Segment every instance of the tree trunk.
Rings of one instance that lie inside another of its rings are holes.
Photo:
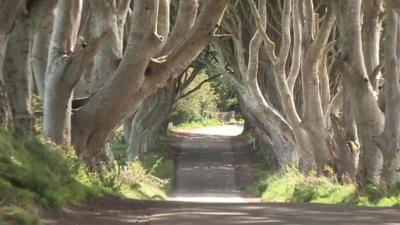
[[[47,1],[39,1],[36,6],[32,10],[32,17],[34,25],[32,45],[31,48],[31,65],[33,74],[38,92],[42,100],[44,99],[45,78],[49,48],[52,31],[54,20],[54,9],[57,2],[56,0],[51,0]]]
[[[72,77],[68,77],[68,69],[73,60],[73,56],[79,28],[82,6],[82,0],[59,0],[57,7],[57,15],[54,23],[53,32],[51,39],[49,56],[48,60],[45,83],[44,102],[43,108],[44,112],[43,126],[44,134],[57,144],[65,144],[69,145],[70,141],[70,126],[72,95],[72,89],[76,79]]]
[[[12,30],[14,24],[18,14],[21,12],[22,7],[25,2],[24,0],[4,0],[0,2],[0,127],[12,127],[12,116],[10,107],[4,84],[3,69],[4,62],[5,58],[7,43],[9,34]]]
[[[166,121],[171,113],[173,105],[174,99],[173,95],[174,87],[174,83],[170,84],[170,85],[159,90],[154,94],[148,98],[143,102],[133,118],[131,125],[131,133],[129,141],[129,145],[127,151],[128,160],[130,161],[136,158],[143,159],[143,154],[149,150],[151,150],[151,145],[158,140],[157,132],[162,124]]]
[[[295,166],[299,166],[300,155],[296,148],[291,145],[279,131],[278,131],[267,121],[262,120],[259,116],[261,112],[260,111],[256,111],[248,104],[251,104],[251,100],[246,98],[246,95],[242,95],[238,92],[238,98],[240,99],[242,112],[250,122],[256,129],[254,133],[260,141],[261,146],[258,147],[267,155],[273,156],[267,158],[272,159],[276,161],[266,163],[272,166],[270,167],[279,170],[283,170],[288,167]]]
[[[343,0],[338,0],[334,2],[340,35],[341,34],[340,45],[343,55],[343,65],[341,66],[344,70],[343,83],[350,96],[352,108],[352,112],[357,125],[358,134],[360,139],[361,148],[359,165],[358,170],[358,180],[362,183],[368,182],[379,183],[380,179],[382,164],[382,154],[378,148],[374,143],[373,139],[383,131],[384,121],[384,116],[379,107],[371,84],[368,75],[365,65],[362,48],[361,27],[361,0],[355,0],[351,1]]]
[[[10,39],[8,42],[6,57],[4,68],[5,83],[13,117],[14,128],[19,132],[27,136],[33,135],[33,120],[34,120],[31,107],[32,91],[32,77],[30,60],[31,34],[31,25],[28,17],[24,16],[17,21],[13,31],[10,35]]]
[[[190,31],[186,40],[169,54],[166,59],[152,59],[158,54],[163,44],[163,38],[156,33],[156,29],[158,14],[158,0],[147,1],[141,0],[135,2],[130,35],[124,56],[113,76],[113,79],[94,95],[90,99],[86,104],[73,113],[73,142],[78,151],[82,152],[86,161],[92,169],[106,161],[101,155],[101,149],[109,133],[129,114],[134,113],[142,101],[152,94],[159,88],[166,86],[169,80],[175,78],[181,74],[200,53],[210,41],[214,39],[214,35],[229,0],[222,0],[217,2],[209,0],[204,2],[202,11],[198,17],[196,23]]]
[[[400,108],[400,74],[399,66],[400,64],[400,17],[398,11],[393,6],[394,1],[390,0],[387,4],[387,21],[385,45],[385,84],[384,88],[385,98],[385,128],[379,140],[384,140],[380,143],[384,159],[384,169],[383,177],[388,184],[393,186],[400,182],[400,118],[399,114]]]
[[[380,73],[374,72],[378,67],[380,63],[380,59],[379,54],[381,34],[382,22],[382,0],[364,0],[362,4],[363,14],[362,36],[363,50],[365,60],[365,64],[370,81],[373,88],[376,93],[379,87],[379,81],[381,78]]]

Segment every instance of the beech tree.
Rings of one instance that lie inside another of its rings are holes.
[[[177,99],[193,92],[184,90],[201,69],[188,69],[210,43],[218,61],[217,69],[230,83],[240,101],[241,109],[257,138],[266,145],[272,145],[272,158],[281,169],[289,165],[299,166],[305,173],[315,169],[322,176],[332,167],[342,182],[356,180],[361,183],[387,183],[393,186],[400,181],[399,91],[399,14],[400,2],[396,0],[305,0],[247,1],[211,0],[133,0],[2,0],[0,4],[0,122],[2,126],[20,131],[27,136],[33,133],[33,117],[31,107],[32,94],[37,94],[43,101],[43,133],[57,144],[73,145],[90,168],[94,169],[113,163],[109,143],[115,129],[124,121],[129,141],[129,159],[139,156],[155,142],[160,130],[165,131],[169,115]]]
[[[335,20],[332,12],[328,10],[319,29],[315,29],[317,20],[312,2],[307,1],[303,2],[293,1],[294,9],[292,14],[292,0],[284,1],[281,17],[282,17],[281,26],[282,31],[280,49],[277,53],[275,49],[277,45],[266,32],[271,21],[267,21],[267,6],[265,2],[259,2],[259,9],[254,4],[251,0],[248,5],[254,18],[256,30],[249,43],[248,48],[249,59],[247,69],[245,65],[243,39],[240,29],[247,29],[242,25],[229,26],[230,32],[240,35],[234,35],[233,41],[235,60],[236,73],[245,74],[242,82],[236,82],[245,87],[237,88],[242,96],[246,96],[242,90],[248,89],[251,94],[247,99],[253,99],[249,106],[259,118],[265,115],[264,120],[276,128],[301,154],[302,167],[306,172],[314,168],[314,162],[318,172],[322,174],[324,166],[332,164],[332,159],[330,155],[329,136],[326,121],[330,93],[329,85],[325,85],[320,89],[319,80],[325,80],[329,84],[327,72],[318,70],[326,65],[321,65],[326,54],[327,42]],[[276,89],[279,94],[274,96],[280,99],[281,111],[277,110],[277,106],[263,96],[258,78],[259,74],[266,76],[273,76],[276,83]],[[303,93],[302,107],[304,111],[301,118],[296,107],[293,92],[296,80],[301,70],[302,75]],[[259,71],[259,51],[263,43],[267,58],[263,58],[272,64],[272,71]],[[287,64],[291,43],[291,23],[292,19],[295,39],[290,70],[287,75]],[[300,18],[305,18],[304,33],[301,33],[303,26],[300,22]],[[238,23],[242,23],[236,9],[234,9]],[[255,103],[254,99],[259,99]]]
[[[6,89],[4,85],[4,80],[3,69],[6,51],[8,39],[11,32],[16,19],[19,14],[22,13],[23,5],[26,2],[23,0],[14,1],[12,0],[8,0],[0,2],[0,124],[8,126],[11,126],[12,122],[12,118],[10,106],[8,98],[6,93]]]
[[[107,23],[101,25],[106,33],[102,33],[95,39],[88,42],[88,46],[77,45],[82,12],[82,1],[78,0],[69,1],[60,0],[57,5],[46,75],[44,101],[44,133],[57,143],[68,143],[71,135],[73,144],[89,165],[94,167],[108,161],[104,147],[109,134],[128,115],[135,111],[143,100],[160,88],[167,85],[168,81],[180,75],[201,52],[212,39],[218,38],[215,33],[229,0],[211,1],[204,1],[199,15],[182,12],[182,16],[176,22],[169,37],[161,37],[162,29],[169,29],[169,1],[163,1],[153,0],[149,1],[139,0],[134,1],[129,35],[126,48],[115,68],[102,68],[101,57],[112,57],[103,51],[110,46],[110,39],[117,39],[120,47],[122,40],[118,34],[122,34],[121,29],[117,29],[118,19],[121,12],[125,14],[126,10],[115,10],[130,6],[126,1],[101,1],[91,2],[98,12],[109,16],[102,17]],[[72,90],[85,70],[86,66],[94,61],[93,71],[108,69],[108,79],[81,107],[75,109],[71,117]],[[180,1],[182,10],[192,7],[197,9],[198,5],[197,1]],[[187,34],[183,40],[180,34]],[[192,25],[191,21],[197,21]]]

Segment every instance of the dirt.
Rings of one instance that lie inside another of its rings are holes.
[[[258,164],[254,156],[248,151],[248,147],[242,138],[229,136],[224,134],[237,134],[239,127],[228,126],[223,128],[196,129],[190,133],[179,133],[174,137],[175,145],[181,150],[177,152],[177,179],[169,201],[142,201],[114,198],[99,199],[83,205],[73,205],[66,208],[61,212],[47,212],[45,223],[51,225],[127,225],[134,224],[157,225],[215,225],[254,224],[329,225],[365,225],[369,224],[386,225],[400,225],[400,210],[395,208],[379,208],[353,207],[333,205],[301,204],[274,204],[258,203],[259,199],[252,198],[245,192],[246,188],[254,182]]]

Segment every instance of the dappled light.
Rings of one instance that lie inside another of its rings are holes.
[[[396,210],[390,209],[381,209],[359,208],[355,207],[347,208],[325,205],[310,205],[298,204],[294,205],[282,204],[238,203],[233,204],[209,203],[196,203],[167,202],[157,204],[157,208],[151,208],[156,211],[150,216],[142,215],[138,209],[143,209],[153,204],[152,202],[135,202],[103,201],[95,202],[96,207],[90,212],[84,211],[79,207],[70,209],[70,213],[76,216],[69,222],[85,222],[85,219],[81,221],[77,218],[86,218],[96,215],[93,219],[96,224],[103,225],[117,223],[121,225],[140,224],[150,224],[154,225],[173,224],[181,225],[196,224],[229,225],[236,224],[241,225],[250,224],[259,225],[263,224],[286,225],[290,224],[331,225],[341,224],[352,225],[367,225],[371,224],[388,225],[397,225],[400,218]],[[106,204],[116,204],[114,210],[108,210]]]
[[[236,225],[255,224],[298,225],[400,225],[400,0],[0,0],[0,225]]]

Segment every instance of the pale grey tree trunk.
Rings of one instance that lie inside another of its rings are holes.
[[[384,116],[379,107],[374,92],[373,88],[369,79],[364,59],[362,47],[361,26],[361,0],[355,0],[351,1],[343,0],[338,0],[334,2],[340,35],[341,37],[339,44],[343,54],[343,61],[341,66],[344,70],[343,81],[345,87],[349,94],[351,101],[353,115],[357,125],[357,129],[361,147],[360,158],[358,168],[358,180],[362,183],[368,182],[379,183],[382,166],[382,155],[379,149],[374,143],[373,139],[383,131],[384,123]]]
[[[276,161],[272,162],[266,162],[271,165],[275,165],[277,170],[283,170],[289,167],[297,166],[299,165],[300,157],[299,151],[285,139],[285,137],[278,131],[267,121],[261,120],[258,116],[260,112],[253,111],[249,105],[252,101],[249,99],[244,99],[245,96],[242,96],[238,93],[241,105],[242,112],[250,122],[255,128],[256,130],[254,133],[264,146],[260,146],[260,150],[262,150],[267,155],[273,155],[272,159]]]
[[[275,158],[279,160],[279,165],[283,167],[288,164],[298,164],[298,151],[293,130],[286,120],[282,116],[266,99],[262,91],[258,80],[259,68],[259,50],[262,43],[262,38],[260,32],[253,33],[250,30],[250,35],[253,35],[247,49],[245,48],[246,30],[246,25],[240,21],[242,19],[232,20],[227,21],[226,29],[233,34],[233,42],[234,48],[230,50],[221,45],[216,46],[219,69],[221,72],[230,82],[245,106],[249,118],[262,133],[266,134],[279,133],[274,135],[269,135],[275,147]],[[266,16],[266,1],[259,1],[259,8],[260,12],[259,25],[265,24]],[[229,74],[225,68],[225,58],[234,69],[234,75]],[[239,12],[232,9],[232,13],[237,17],[241,16]],[[245,51],[249,51],[247,60],[245,56]],[[285,142],[289,143],[285,147]],[[256,6],[254,7],[257,12]]]
[[[54,9],[57,2],[56,0],[49,0],[47,1],[38,1],[37,5],[32,9],[32,17],[34,25],[32,45],[31,48],[31,65],[33,74],[38,92],[42,100],[44,99],[45,77],[47,65],[47,61],[49,52],[49,48],[52,31],[54,20]]]
[[[129,144],[127,150],[127,154],[129,162],[130,161],[136,158],[143,159],[143,154],[150,150],[153,145],[158,139],[157,132],[162,124],[167,120],[172,111],[174,100],[173,94],[175,87],[174,83],[173,83],[159,90],[154,94],[145,100],[140,106],[138,110],[132,120],[131,127],[131,132],[129,140]]]
[[[99,50],[94,59],[93,69],[90,73],[90,79],[89,86],[84,87],[91,95],[100,89],[110,81],[113,77],[114,72],[117,68],[122,58],[123,38],[123,32],[120,31],[120,27],[123,27],[124,21],[119,18],[126,18],[127,9],[127,5],[122,6],[117,4],[115,1],[113,2],[106,0],[90,0],[91,17],[90,24],[94,24],[89,27],[91,39],[95,39],[100,37],[107,32],[111,34],[104,42],[104,47]]]
[[[266,33],[265,23],[262,19],[263,14],[261,10],[257,10],[254,4],[250,0],[249,2],[252,13],[256,22],[258,32],[264,43],[265,51],[274,65],[274,72],[283,108],[284,114],[293,130],[298,148],[302,151],[302,167],[305,172],[314,169],[314,164],[316,163],[318,174],[322,174],[325,165],[333,165],[333,159],[330,153],[330,139],[326,123],[326,112],[327,104],[322,105],[321,95],[329,93],[329,90],[320,90],[321,87],[329,88],[329,86],[320,86],[319,82],[320,74],[325,71],[319,71],[321,58],[323,58],[324,50],[328,40],[334,21],[334,16],[329,10],[324,21],[318,31],[315,24],[316,20],[312,1],[306,1],[302,2],[294,1],[295,10],[293,12],[291,1],[285,0],[282,13],[282,38],[280,50],[277,56],[275,52],[275,44]],[[305,22],[304,31],[305,37],[303,42],[298,23],[294,23],[294,29],[295,33],[299,38],[295,39],[294,48],[295,52],[288,79],[286,75],[286,65],[289,54],[291,42],[291,18],[292,10],[294,18],[299,19],[300,11]],[[300,58],[303,55],[301,66],[303,86],[302,85],[304,107],[303,118],[300,118],[298,110],[296,108],[293,95],[293,89],[300,66]],[[301,54],[302,48],[307,50]],[[301,47],[302,41],[305,46]]]
[[[10,32],[11,32],[16,19],[19,13],[21,13],[22,7],[25,2],[24,0],[4,0],[0,2],[0,126],[5,127],[12,127],[12,116],[10,107],[8,99],[6,92],[6,87],[4,86],[3,75],[3,68],[5,57],[8,38]]]
[[[385,128],[379,140],[382,141],[379,143],[384,157],[384,170],[383,176],[386,182],[393,186],[400,182],[400,114],[399,116],[400,108],[400,59],[400,17],[399,12],[395,9],[393,0],[387,1],[386,10],[387,14],[385,46],[385,83],[384,87],[385,99]]]
[[[74,58],[73,54],[75,50],[79,28],[82,6],[82,0],[60,0],[56,8],[56,14],[50,46],[46,72],[43,111],[44,110],[43,128],[44,134],[57,144],[70,144],[71,118],[72,89],[77,79],[77,74],[68,74],[68,70]]]
[[[32,37],[31,32],[32,25],[29,16],[22,16],[17,22],[10,36],[7,47],[6,59],[4,63],[4,77],[5,83],[13,117],[14,128],[19,132],[27,136],[33,135],[33,121],[34,120],[31,107],[32,91],[32,77],[30,57],[31,37]]]
[[[379,71],[375,73],[380,63],[380,54],[379,54],[381,35],[383,10],[382,7],[382,0],[364,0],[362,4],[363,20],[362,31],[363,51],[368,75],[370,79],[371,84],[375,92],[377,92],[379,87],[381,77]]]
[[[134,5],[131,30],[124,56],[113,76],[113,79],[91,97],[87,103],[75,111],[73,115],[73,142],[77,149],[83,153],[86,162],[93,167],[100,165],[107,159],[101,158],[100,150],[110,132],[128,115],[134,112],[142,101],[152,94],[159,88],[166,86],[170,80],[179,76],[201,52],[209,42],[215,38],[214,34],[217,29],[229,0],[221,0],[217,2],[209,0],[204,1],[202,11],[197,18],[196,23],[191,30],[186,31],[190,33],[185,40],[165,57],[153,59],[160,53],[160,49],[164,45],[163,40],[157,33],[157,24],[159,1],[155,0],[136,0]]]

